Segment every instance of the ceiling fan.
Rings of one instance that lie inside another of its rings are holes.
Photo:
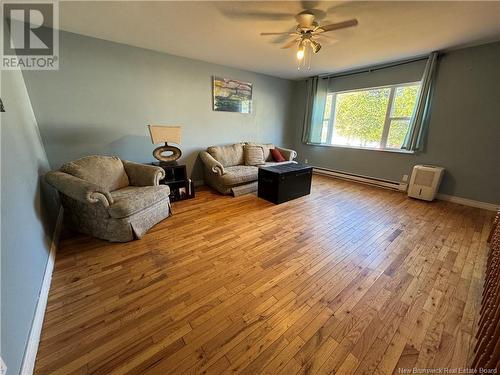
[[[298,47],[297,52],[297,58],[299,62],[298,69],[307,65],[307,68],[310,69],[311,52],[315,54],[319,52],[322,47],[321,42],[329,36],[323,34],[325,33],[358,25],[357,19],[352,19],[332,24],[324,25],[319,25],[315,19],[316,17],[313,10],[305,10],[296,15],[295,17],[298,23],[294,32],[264,32],[260,34],[261,36],[278,35],[288,35],[293,38],[281,47],[283,49],[291,48],[295,45]]]

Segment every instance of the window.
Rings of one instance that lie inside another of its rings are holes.
[[[409,130],[420,87],[420,82],[412,83],[332,93],[327,94],[321,133],[321,143],[362,148],[397,149],[401,149],[406,135]]]

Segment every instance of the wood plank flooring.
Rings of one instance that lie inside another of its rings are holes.
[[[142,240],[123,244],[114,244],[78,235],[63,240],[57,256],[36,366],[36,374],[226,374],[231,373],[254,374],[398,374],[398,368],[465,367],[471,359],[486,257],[486,240],[492,218],[491,212],[440,201],[429,203],[410,199],[401,193],[315,175],[311,195],[277,206],[251,195],[236,198],[221,196],[207,189],[198,192],[196,199],[173,204],[174,215],[156,226]]]

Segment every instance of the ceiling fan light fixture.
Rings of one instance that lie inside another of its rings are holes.
[[[321,44],[313,40],[311,40],[310,43],[311,43],[311,47],[314,53],[318,53],[321,48]]]
[[[305,47],[303,43],[300,43],[298,48],[296,56],[299,61],[303,59],[305,54]]]
[[[322,45],[314,39],[317,38],[322,41],[325,41],[319,38],[326,37],[328,43],[328,37],[324,33],[355,26],[358,24],[357,18],[326,25],[320,25],[315,18],[325,17],[325,13],[316,9],[307,9],[296,15],[297,24],[294,32],[279,32],[261,33],[261,35],[287,35],[294,37],[281,47],[283,49],[291,48],[298,45],[296,55],[298,63],[298,70],[304,68],[311,69],[311,60],[313,55],[318,53],[322,49]]]

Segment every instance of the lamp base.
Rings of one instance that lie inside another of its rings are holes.
[[[182,153],[180,149],[176,147],[168,145],[166,142],[165,145],[157,148],[153,151],[153,156],[162,163],[172,163],[177,161],[182,155]],[[167,156],[162,155],[165,152],[172,152],[172,154]]]

